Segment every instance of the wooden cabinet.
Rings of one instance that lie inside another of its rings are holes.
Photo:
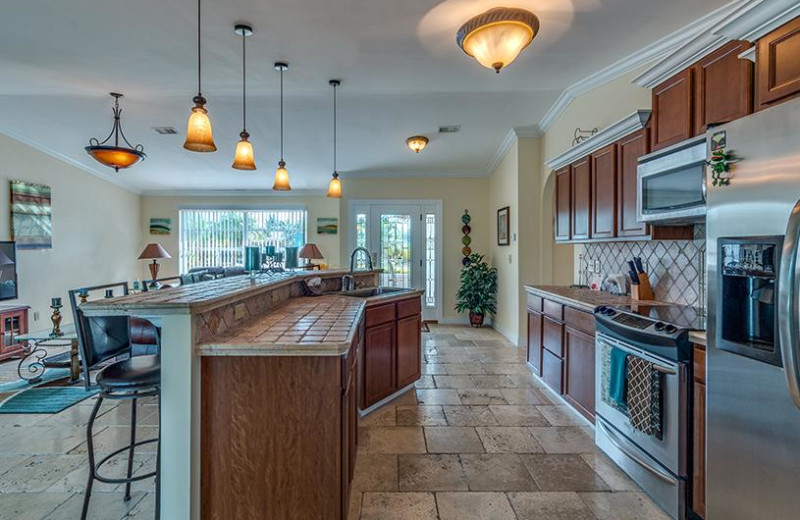
[[[565,399],[579,412],[594,423],[595,418],[595,337],[566,325],[564,332],[565,354],[565,382],[564,389]]]
[[[365,386],[364,390],[365,408],[392,394],[396,388],[395,358],[396,346],[396,326],[394,322],[393,322],[367,328],[365,337],[364,372],[364,380]]]
[[[341,514],[342,519],[348,518],[349,500],[350,492],[355,466],[355,458],[357,453],[356,438],[358,414],[357,403],[356,375],[354,367],[350,367],[347,386],[342,397],[342,433],[341,438],[342,446],[341,451],[342,455],[341,466],[342,475],[341,480],[342,487]]]
[[[398,389],[403,388],[413,383],[419,379],[421,374],[421,316],[418,314],[397,320],[397,377],[396,385]]]
[[[14,357],[22,357],[23,346],[16,338],[17,336],[28,332],[28,306],[0,306],[0,361]]]
[[[592,213],[591,222],[591,238],[613,238],[616,234],[616,218],[617,214],[616,199],[617,155],[617,144],[613,143],[591,154],[591,201],[590,205]]]
[[[760,109],[766,108],[777,103],[796,97],[800,94],[800,18],[796,18],[790,22],[776,29],[758,40],[756,64],[757,68],[757,102]]]
[[[548,350],[543,348],[542,355],[542,380],[554,391],[560,395],[563,394],[563,360]]]
[[[642,236],[648,234],[649,228],[647,224],[637,220],[637,199],[638,195],[637,178],[638,158],[649,153],[649,129],[645,128],[621,139],[618,143],[617,192],[617,237]]]
[[[528,310],[528,330],[527,353],[527,363],[536,375],[541,375],[542,339],[543,319],[543,315],[539,312]]]
[[[697,135],[704,133],[708,125],[726,123],[747,116],[753,112],[753,63],[746,59],[741,59],[737,56],[750,47],[750,43],[734,41],[727,44],[698,62],[694,67],[695,86],[694,107],[695,115],[694,130]]]
[[[705,517],[705,486],[706,470],[705,466],[706,440],[706,355],[705,347],[695,345],[694,350],[693,415],[692,422],[693,426],[692,477],[692,495],[691,508],[698,516]]]
[[[694,120],[693,103],[694,99],[693,76],[693,69],[689,68],[677,74],[656,87],[652,91],[652,114],[651,149],[655,151],[691,138],[694,134]]]
[[[585,240],[591,237],[592,198],[591,185],[591,157],[585,157],[571,165],[571,187],[572,191],[571,202],[571,211],[572,229],[571,236],[572,240]]]
[[[563,394],[563,321],[563,306],[559,303],[544,299],[544,315],[542,321],[541,364],[541,377],[548,386],[559,394]]]
[[[571,170],[569,166],[563,168],[554,172],[555,178],[555,237],[556,241],[569,241],[572,237],[572,205]]]

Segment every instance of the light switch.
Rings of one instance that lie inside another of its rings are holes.
[[[511,264],[513,263],[513,258],[512,254],[509,254],[508,257],[508,263]]]
[[[599,259],[596,259],[594,262],[594,272],[596,273],[600,273],[601,271],[601,263]]]

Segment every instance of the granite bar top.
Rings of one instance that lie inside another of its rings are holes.
[[[707,335],[706,331],[689,331],[689,338],[692,343],[698,344],[703,346],[707,346]]]
[[[425,290],[417,289],[412,290],[393,292],[383,294],[369,297],[363,299],[368,307],[389,303],[400,300],[408,299],[412,297],[419,297],[425,293]]]
[[[331,294],[321,296],[295,298],[266,314],[238,325],[215,338],[197,346],[198,354],[205,356],[338,356],[347,352],[353,342],[365,305],[365,299]]]
[[[644,304],[652,306],[655,305],[667,305],[666,303],[656,301],[636,300],[627,295],[617,295],[602,291],[594,291],[584,288],[575,288],[564,286],[538,286],[524,285],[526,292],[589,312],[592,312],[598,306],[605,305],[612,306]]]

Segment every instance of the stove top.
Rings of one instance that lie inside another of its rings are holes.
[[[633,314],[670,325],[672,325],[679,329],[694,330],[706,330],[706,318],[699,308],[687,305],[669,304],[667,305],[637,305],[635,309],[633,306],[625,306],[613,307],[614,309],[627,314]]]

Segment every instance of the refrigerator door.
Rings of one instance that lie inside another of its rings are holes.
[[[786,235],[788,227],[799,224],[796,219],[790,219],[795,204],[800,198],[800,99],[762,112],[709,131],[709,146],[721,130],[725,132],[726,148],[739,158],[728,186],[713,186],[708,175],[707,255],[708,288],[707,459],[707,520],[797,519],[800,511],[800,409],[795,401],[792,370],[796,370],[796,347],[797,334],[776,334],[783,367],[718,348],[720,312],[725,312],[725,302],[719,300],[719,238]],[[798,313],[796,280],[785,280],[785,272],[777,281],[779,323],[785,323],[797,330]],[[790,255],[798,253],[787,235],[780,261],[782,267],[796,266]]]

